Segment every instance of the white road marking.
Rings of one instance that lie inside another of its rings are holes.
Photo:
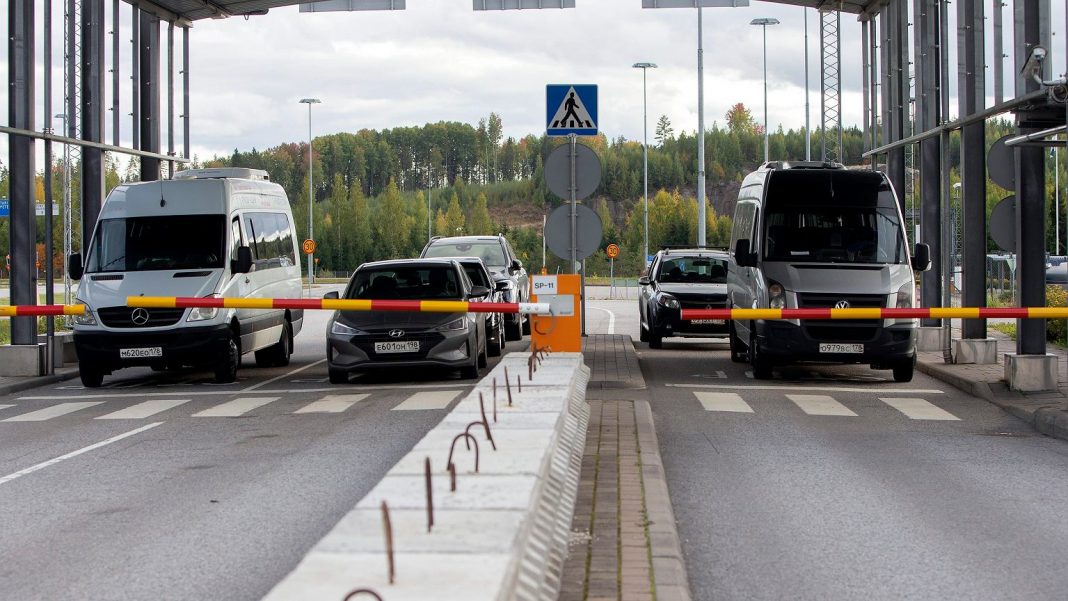
[[[405,390],[427,388],[437,389],[451,387],[470,387],[472,383],[460,383],[438,382],[437,383],[384,385],[376,386],[342,385],[320,388],[301,388],[256,390],[256,394],[282,394],[289,395],[296,394],[351,391],[370,391],[404,389]],[[146,392],[122,394],[57,395],[30,396],[18,397],[18,400],[45,400],[104,399],[158,397],[191,397],[240,395],[242,391],[213,390],[212,391],[160,392]]]
[[[609,322],[606,334],[614,334],[615,318],[615,313],[607,309],[596,307],[589,306],[588,309],[602,311],[608,313],[609,317]]]
[[[785,386],[765,385],[729,385],[707,384],[683,384],[669,383],[664,386],[684,388],[706,388],[736,390],[782,390],[797,391],[801,386],[806,391],[829,392],[849,392],[883,394],[943,394],[943,391],[934,389],[910,389],[862,387],[819,387],[804,385]]]
[[[343,412],[356,403],[370,396],[369,394],[352,394],[348,395],[328,395],[297,410],[294,414],[317,413],[339,413]]]
[[[7,483],[20,477],[59,463],[63,461],[143,432],[163,424],[165,422],[156,422],[116,436],[83,448],[32,466],[0,478],[0,485]]]
[[[694,391],[695,395],[706,411],[716,411],[731,412],[752,413],[754,412],[750,405],[743,400],[740,395],[733,393],[722,393],[716,392]]]
[[[856,416],[858,415],[831,397],[824,395],[810,395],[788,394],[785,396],[799,406],[806,414],[811,415],[840,416]]]
[[[326,362],[328,360],[324,358],[320,360],[293,370],[285,374],[266,380],[265,381],[248,387],[237,392],[240,393],[246,393],[257,389],[264,386],[289,377],[315,366]]]
[[[431,410],[444,409],[463,391],[426,391],[415,393],[392,409],[396,411],[411,410]]]
[[[14,407],[16,405],[10,404],[0,404],[0,409],[5,409],[10,407]]]
[[[5,422],[43,421],[97,405],[102,404],[102,400],[97,402],[80,402],[59,404],[36,411],[16,416],[3,420]]]
[[[909,398],[881,398],[879,399],[914,420],[926,420],[959,421],[959,418],[923,399],[919,398]]]
[[[144,419],[160,412],[174,408],[190,401],[192,399],[158,399],[156,400],[150,400],[95,418],[96,419]]]
[[[244,398],[239,398],[223,403],[212,408],[193,414],[193,417],[238,417],[252,410],[277,400],[281,397],[246,397]]]

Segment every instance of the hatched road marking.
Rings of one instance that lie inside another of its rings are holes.
[[[959,421],[959,418],[923,399],[919,398],[880,398],[880,400],[896,409],[911,419],[921,420]]]
[[[850,416],[855,417],[858,415],[831,397],[824,395],[811,395],[787,394],[786,397],[792,401],[808,415],[839,416]]]
[[[157,399],[147,401],[101,416],[94,419],[143,419],[167,410],[172,409],[190,401],[192,399]]]
[[[715,411],[745,413],[754,413],[752,407],[743,400],[740,395],[733,393],[727,393],[697,391],[693,392],[706,411]]]
[[[328,395],[301,408],[294,412],[294,414],[319,413],[342,413],[354,404],[370,396],[369,394],[350,394],[348,395]]]
[[[16,416],[3,420],[5,422],[44,421],[49,419],[78,411],[90,407],[101,404],[102,400],[97,402],[86,402],[64,403]]]
[[[461,391],[426,391],[415,393],[392,409],[396,411],[413,410],[427,410],[444,409],[459,395]]]
[[[281,397],[246,397],[244,398],[238,398],[221,404],[215,407],[193,414],[193,417],[238,417],[254,409],[277,400]]]

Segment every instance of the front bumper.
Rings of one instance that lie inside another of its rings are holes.
[[[161,365],[207,365],[224,356],[227,350],[227,342],[231,334],[226,323],[209,326],[172,328],[164,331],[116,332],[103,330],[83,331],[75,330],[73,337],[79,361],[96,365],[107,371],[132,366]],[[120,349],[134,349],[160,347],[163,354],[159,357],[121,358]]]
[[[666,337],[678,336],[683,337],[723,337],[728,335],[728,324],[726,320],[703,320],[707,321],[715,321],[719,323],[696,323],[692,321],[685,321],[680,319],[680,311],[657,305],[655,311],[650,312],[650,330],[655,336]]]
[[[895,324],[883,327],[880,321],[851,322],[847,321],[804,321],[799,324],[786,321],[759,321],[755,321],[756,339],[761,355],[777,363],[807,362],[850,363],[866,363],[878,367],[892,367],[895,363],[915,357],[917,331],[914,324]],[[820,344],[827,343],[863,345],[863,353],[820,353]]]
[[[329,333],[327,340],[327,356],[329,367],[353,372],[395,368],[430,367],[459,368],[470,365],[472,356],[478,354],[468,330],[451,332],[433,332],[411,333],[401,341],[419,340],[420,346],[419,351],[400,353],[375,353],[375,342],[399,341],[390,337],[385,333],[370,333],[351,336]]]

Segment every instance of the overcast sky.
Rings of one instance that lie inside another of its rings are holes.
[[[610,138],[642,139],[642,76],[632,63],[648,61],[660,66],[648,72],[648,119],[650,140],[660,115],[667,115],[676,132],[697,130],[697,15],[695,9],[642,9],[640,0],[577,0],[575,9],[472,12],[470,0],[409,0],[405,11],[300,13],[296,7],[272,9],[267,16],[196,21],[191,33],[191,137],[193,153],[201,158],[308,139],[308,109],[298,99],[317,96],[324,103],[313,106],[313,135],[424,124],[444,120],[476,123],[492,111],[501,115],[506,137],[541,133],[545,126],[545,84],[582,83],[599,85],[599,127]],[[805,122],[804,10],[798,7],[755,1],[749,7],[704,9],[705,126],[723,122],[728,107],[742,101],[760,123],[763,119],[762,27],[748,25],[754,17],[776,17],[782,24],[767,29],[768,120],[771,127],[800,128]],[[848,126],[862,123],[860,26],[855,15],[842,14],[843,121]],[[129,145],[129,6],[123,2],[120,14],[121,139]],[[819,14],[808,10],[811,126],[819,126]],[[62,112],[62,9],[56,3],[54,112]],[[1057,35],[1051,50],[1056,73],[1063,71],[1063,40]],[[1054,2],[1052,23],[1056,34],[1064,29],[1064,2]],[[1011,44],[1006,42],[1006,81],[1010,90],[1014,75]],[[7,44],[1,48],[0,77],[7,81]],[[176,148],[181,152],[181,119],[176,119]],[[951,66],[956,66],[956,39],[950,38]],[[1011,10],[1005,9],[1006,35],[1011,37]],[[37,96],[43,98],[42,72],[38,71]],[[0,28],[7,32],[7,11],[1,11]],[[7,162],[7,143],[0,144],[0,160]],[[7,95],[0,97],[0,110],[7,116]],[[43,110],[38,102],[38,129],[44,126]],[[42,63],[42,36],[38,34],[38,63]],[[955,10],[950,10],[950,31],[955,31]],[[105,141],[112,141],[110,112]],[[951,93],[955,94],[955,70],[951,75]],[[105,42],[110,63],[111,39]],[[166,123],[162,149],[167,150]],[[111,3],[106,3],[109,24]]]

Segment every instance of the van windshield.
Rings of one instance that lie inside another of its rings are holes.
[[[830,207],[785,207],[778,210],[772,208],[765,216],[765,259],[774,261],[894,264],[907,263],[907,254],[897,211],[891,208],[834,206]]]
[[[86,272],[139,271],[223,268],[226,216],[221,215],[187,215],[156,217],[139,217],[104,219],[99,222],[88,258]]]

